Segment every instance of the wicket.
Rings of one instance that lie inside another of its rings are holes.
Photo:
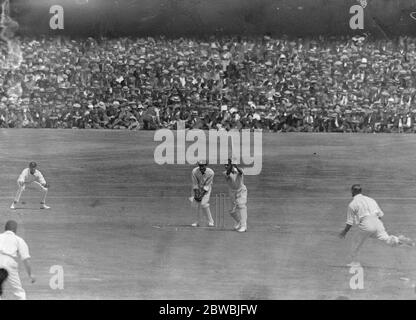
[[[222,193],[220,193],[215,195],[215,227],[219,229],[225,229],[225,213],[227,210],[227,198],[226,194]]]

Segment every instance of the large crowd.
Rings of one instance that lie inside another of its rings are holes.
[[[414,132],[416,116],[415,86],[416,64],[416,39],[404,37],[393,40],[367,39],[363,37],[340,37],[309,39],[276,39],[265,36],[256,38],[237,37],[202,39],[130,38],[73,40],[60,38],[20,39],[22,62],[14,68],[0,68],[0,128],[87,128],[128,129],[132,130],[182,127],[206,129],[260,129],[281,132]],[[3,51],[0,58],[5,59],[8,53]]]

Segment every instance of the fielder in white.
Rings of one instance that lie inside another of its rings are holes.
[[[223,173],[227,184],[229,189],[229,195],[232,206],[232,210],[230,212],[231,217],[236,221],[236,225],[234,227],[235,230],[239,232],[247,232],[247,189],[244,183],[244,175],[242,170],[235,165],[230,158],[225,166],[226,171]]]
[[[0,234],[0,270],[3,269],[7,271],[7,277],[5,283],[8,283],[15,297],[20,300],[26,300],[26,294],[22,286],[19,275],[19,271],[17,259],[19,256],[25,267],[27,273],[33,283],[35,282],[35,278],[31,272],[31,267],[29,261],[30,258],[28,245],[26,243],[22,238],[16,235],[17,229],[17,222],[10,220],[6,224],[4,233]]]
[[[40,171],[36,169],[38,165],[34,162],[30,162],[29,167],[24,169],[18,178],[17,182],[18,188],[15,198],[10,208],[10,209],[15,210],[16,208],[16,204],[18,203],[23,192],[27,186],[38,190],[42,193],[42,198],[40,204],[40,209],[50,209],[50,207],[45,204],[47,194],[49,185],[47,183],[45,179]]]
[[[192,194],[190,198],[189,198],[193,206],[197,211],[197,221],[191,225],[195,227],[200,226],[202,221],[200,213],[203,212],[206,219],[207,219],[209,227],[214,227],[214,221],[210,210],[210,206],[209,202],[212,189],[214,175],[214,171],[207,167],[206,161],[199,161],[198,166],[192,170]]]
[[[402,235],[396,236],[388,234],[381,219],[384,215],[382,211],[375,200],[369,197],[362,195],[362,190],[360,185],[356,184],[352,186],[351,190],[353,198],[348,207],[347,214],[347,220],[345,228],[339,235],[340,239],[345,238],[347,233],[351,228],[354,223],[358,225],[359,230],[355,236],[352,246],[350,258],[352,262],[347,266],[360,266],[360,263],[356,260],[359,250],[367,239],[371,237],[380,240],[393,247],[401,245],[407,245],[414,246],[415,244],[413,240]]]

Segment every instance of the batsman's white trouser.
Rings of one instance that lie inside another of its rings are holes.
[[[365,216],[360,222],[358,226],[359,228],[358,232],[356,233],[352,243],[351,258],[352,262],[357,255],[359,250],[368,238],[375,238],[382,241],[391,246],[395,246],[399,244],[399,238],[393,235],[389,235],[386,231],[383,223],[378,217],[374,216]]]
[[[34,188],[38,190],[42,193],[42,198],[41,203],[45,203],[48,190],[48,189],[44,187],[38,182],[34,181],[35,182],[27,183],[20,185],[18,182],[18,189],[14,200],[17,204],[18,203],[23,192],[26,188],[27,185],[30,188]]]
[[[232,204],[232,209],[230,212],[230,214],[235,221],[241,224],[240,225],[240,226],[246,228],[247,226],[247,195],[248,193],[246,188],[243,188],[239,190],[230,190],[229,193],[230,200]]]
[[[19,300],[26,300],[26,295],[25,291],[22,287],[18,271],[18,264],[13,258],[6,255],[0,254],[0,268],[5,268],[8,272],[8,277],[6,281],[5,280],[5,284],[11,287],[11,290],[15,297]]]

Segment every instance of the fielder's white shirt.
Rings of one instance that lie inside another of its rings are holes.
[[[226,182],[230,189],[234,191],[238,191],[246,188],[244,184],[244,179],[243,174],[240,174],[234,167],[233,169],[229,175],[226,174],[227,171],[224,171],[224,175],[226,179]]]
[[[17,236],[14,232],[10,231],[6,231],[0,234],[0,254],[2,254],[16,258],[20,256],[21,260],[25,260],[30,258],[28,245],[26,243],[21,237]]]
[[[361,194],[357,194],[350,203],[348,207],[347,214],[347,224],[352,225],[355,223],[358,224],[363,218],[367,216],[371,216],[382,217],[384,214],[380,208],[375,200],[369,197],[365,196]]]
[[[214,176],[214,172],[211,168],[206,168],[206,170],[204,174],[202,174],[198,167],[197,167],[192,170],[192,189],[204,189],[207,193],[211,189],[213,181]]]
[[[19,177],[17,181],[23,183],[31,183],[35,181],[41,183],[41,184],[45,184],[46,182],[41,172],[40,171],[35,169],[35,171],[33,175],[30,173],[30,169],[28,168],[27,168],[23,170]]]

